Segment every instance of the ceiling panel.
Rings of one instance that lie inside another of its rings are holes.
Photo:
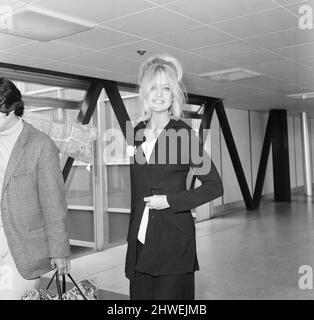
[[[253,78],[247,79],[238,80],[236,83],[241,86],[251,87],[258,88],[266,90],[266,89],[270,89],[271,87],[282,86],[288,85],[288,82],[281,79],[276,79],[269,77],[268,77],[261,75],[261,76]]]
[[[314,53],[313,51],[313,56],[309,57],[301,58],[298,60],[299,62],[309,66],[313,68],[312,72],[314,73]]]
[[[249,66],[261,64],[268,63],[285,59],[285,58],[270,52],[266,51],[260,51],[256,52],[251,52],[236,56],[230,56],[230,60],[227,62],[237,66],[238,67],[249,67]]]
[[[278,6],[270,0],[225,0],[181,0],[165,6],[170,9],[185,15],[201,21],[207,23],[211,23],[236,17],[245,15],[263,10],[273,8]]]
[[[279,9],[270,10],[226,21],[215,24],[214,26],[221,30],[237,36],[243,38],[266,33],[274,32],[290,28],[298,27],[298,18],[281,8],[277,8]],[[269,23],[270,20],[273,23]]]
[[[109,55],[105,53],[88,53],[90,54],[86,54],[66,59],[64,59],[64,62],[69,62],[75,64],[94,68],[98,68],[111,71],[111,66],[121,64],[128,61],[127,59],[120,57],[112,55]]]
[[[254,70],[276,78],[285,80],[291,83],[298,83],[302,78],[304,82],[305,81],[309,81],[314,80],[314,71],[312,68],[304,66],[300,64],[289,61],[278,61],[278,62],[261,65],[255,66]]]
[[[231,67],[230,65],[216,61],[205,58],[200,57],[194,54],[184,53],[178,53],[180,54],[176,54],[176,56],[182,64],[183,67],[185,71],[197,74],[201,74],[215,71],[223,69],[227,69]]]
[[[163,5],[173,2],[177,1],[179,0],[150,0],[150,1],[159,5]]]
[[[205,27],[200,27],[192,29],[185,31],[175,33],[161,37],[154,38],[154,40],[165,44],[188,50],[196,48],[205,47],[207,46],[231,41],[235,39],[227,34],[211,28],[204,26]]]
[[[231,97],[244,96],[250,96],[254,94],[257,95],[265,94],[265,91],[261,89],[257,88],[251,88],[239,86],[235,84],[229,83],[223,83],[222,85],[222,89],[225,93],[224,97],[228,97],[233,96]]]
[[[297,3],[299,4],[306,3],[310,0],[273,0],[274,2],[284,6],[287,6]]]
[[[313,30],[302,30],[298,28],[286,30],[280,32],[272,33],[260,36],[247,38],[246,40],[254,44],[264,48],[271,49],[276,49],[305,43],[314,42],[314,34]]]
[[[120,79],[116,79],[122,82],[137,84],[138,80],[137,78],[137,74],[132,74],[134,75],[121,76],[121,78]]]
[[[130,44],[118,46],[117,47],[106,50],[103,51],[106,53],[110,53],[110,54],[119,56],[127,58],[134,60],[138,60],[142,61],[146,59],[148,55],[151,55],[161,53],[175,54],[180,50],[165,46],[156,42],[149,41],[143,40],[145,41],[141,41]],[[148,52],[142,56],[137,53],[138,50],[143,50]]]
[[[275,86],[270,88],[271,91],[285,95],[300,93],[302,93],[306,91],[304,87],[303,86],[295,85],[285,85],[283,86]]]
[[[35,41],[28,44],[13,48],[7,51],[11,52],[21,54],[47,59],[62,59],[73,56],[90,52],[86,49],[84,49],[53,42],[41,42]]]
[[[0,0],[0,8],[2,8],[1,13],[2,13],[6,12],[7,8],[7,6],[11,9],[15,9],[21,7],[25,5],[25,2],[12,0]]]
[[[115,80],[115,78],[119,78],[122,75],[103,70],[89,68],[82,66],[78,65],[59,62],[48,62],[50,63],[46,63],[38,65],[39,68],[44,69],[62,72],[71,74],[88,76],[97,78]]]
[[[17,37],[11,35],[3,34],[5,33],[0,33],[0,50],[5,50],[24,44],[33,42],[28,39]]]
[[[21,0],[19,1],[27,4],[38,2],[38,0]]]
[[[89,49],[99,50],[119,45],[126,43],[134,42],[140,39],[132,36],[131,36],[115,31],[104,28],[99,27],[89,31],[85,32],[74,35],[58,40],[58,42],[73,45],[78,46]]]
[[[106,66],[106,70],[107,70],[125,75],[136,74],[138,71],[141,64],[141,62],[139,61],[125,61],[125,62],[109,65],[111,66]]]
[[[174,32],[177,32],[201,25],[199,23],[170,12],[165,9],[159,7],[153,9],[111,21],[103,24],[105,26],[107,26],[117,30],[129,33],[147,38],[153,38],[162,35]]]
[[[189,87],[189,93],[199,95],[204,95],[204,91],[205,89],[207,93],[208,92],[207,96],[215,98],[223,98],[224,94],[222,91],[216,89],[212,90],[209,88],[200,88],[199,86],[195,85]]]
[[[303,11],[304,9],[300,11],[301,7],[305,5],[313,8],[314,5],[314,1],[312,0],[305,0],[303,1],[298,2],[294,3],[291,3],[287,5],[285,5],[286,10],[287,10],[292,13],[298,17],[302,16],[304,11]]]
[[[196,86],[203,89],[208,89],[212,90],[217,89],[222,89],[222,87],[221,83],[214,81],[210,80],[207,78],[201,77],[198,75],[185,72],[185,73],[183,77],[184,84],[190,88],[191,87]]]
[[[41,0],[34,5],[41,8],[48,9],[71,16],[90,21],[97,23],[122,16],[153,7],[153,4],[143,0],[134,0],[130,1],[120,0],[65,0]]]
[[[4,61],[7,63],[21,65],[31,66],[31,67],[36,65],[47,61],[48,60],[38,58],[25,56],[23,55],[19,55],[11,53],[3,52],[0,51],[0,61]]]
[[[309,43],[301,45],[286,47],[287,48],[277,49],[273,51],[283,56],[287,57],[291,59],[295,59],[296,60],[303,57],[313,56],[314,54],[314,43]]]
[[[308,88],[312,90],[314,90],[314,80],[312,81],[301,81],[302,86],[306,88]]]
[[[234,58],[236,57],[240,57],[244,54],[246,54],[259,51],[256,48],[248,44],[243,41],[233,41],[233,42],[202,48],[193,50],[194,52],[209,58],[224,61],[229,61]]]

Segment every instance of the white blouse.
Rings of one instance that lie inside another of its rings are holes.
[[[149,213],[149,209],[146,205],[145,207],[141,221],[138,234],[138,240],[142,243],[144,244],[145,242],[146,232],[148,223]],[[146,141],[142,144],[142,148],[146,158],[147,162],[148,163],[149,163],[149,159],[153,150],[154,147],[157,140],[157,138],[154,139],[148,142]]]

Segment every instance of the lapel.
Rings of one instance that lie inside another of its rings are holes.
[[[179,120],[177,121],[171,118],[170,120],[158,136],[150,156],[148,163],[147,164],[146,158],[144,154],[144,152],[141,146],[144,141],[145,141],[144,130],[146,126],[144,122],[142,121],[136,126],[135,135],[136,135],[137,130],[142,130],[140,135],[137,138],[134,145],[136,146],[137,150],[137,152],[140,152],[142,157],[146,160],[145,161],[144,165],[158,164],[158,141],[162,134],[165,134],[166,130],[173,128],[179,127],[183,127]]]
[[[1,198],[2,198],[9,181],[16,169],[24,154],[24,146],[27,140],[31,126],[26,122],[23,119],[23,128],[14,146],[11,154],[9,159],[5,174],[2,189]]]
[[[158,142],[160,138],[161,135],[165,134],[166,130],[167,130],[173,126],[174,119],[170,119],[166,126],[164,127],[158,136],[152,151],[150,156],[149,159],[148,164],[158,164]],[[155,161],[152,163],[153,159]]]

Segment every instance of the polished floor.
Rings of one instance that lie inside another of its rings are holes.
[[[196,224],[197,236],[197,247],[200,269],[196,274],[196,299],[212,300],[220,299],[314,299],[314,286],[312,274],[308,271],[305,283],[309,289],[300,289],[299,284],[304,282],[304,275],[299,273],[299,268],[307,264],[307,271],[314,267],[314,226],[313,199],[300,195],[293,196],[292,203],[276,203],[269,201],[262,204],[258,211],[235,210],[232,214],[221,216]],[[72,260],[72,276],[77,279],[92,277],[97,278],[102,299],[128,299],[128,281],[124,276],[124,262],[126,246],[122,245],[105,251],[88,254]]]

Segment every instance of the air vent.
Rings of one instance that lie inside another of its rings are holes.
[[[303,93],[293,94],[287,95],[287,97],[295,99],[300,99],[302,100],[314,98],[314,92],[305,92],[307,93]]]
[[[235,81],[238,80],[247,79],[260,76],[260,73],[246,69],[238,68],[232,68],[234,69],[229,69],[211,72],[200,74],[201,77],[204,77],[214,81],[223,82]]]
[[[92,29],[94,24],[82,20],[57,13],[52,11],[40,9],[36,7],[26,5],[16,11],[6,14],[6,20],[11,22],[8,28],[0,28],[0,32],[34,40],[42,41],[44,42],[57,39]]]

